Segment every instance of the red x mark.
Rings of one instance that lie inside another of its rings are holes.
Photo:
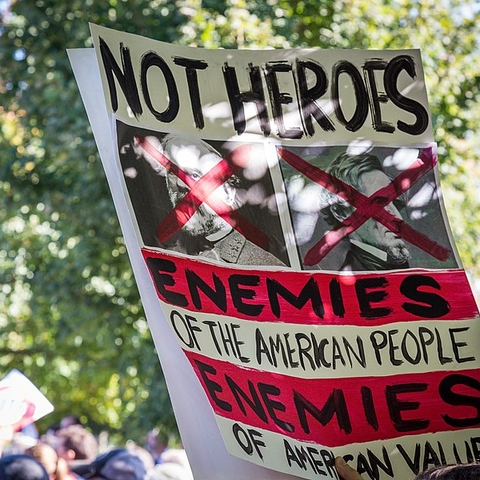
[[[308,178],[325,188],[329,189],[334,184],[341,185],[342,191],[335,193],[357,209],[338,226],[325,234],[305,255],[304,262],[306,266],[313,266],[326,256],[343,238],[347,237],[371,217],[382,224],[395,234],[427,252],[435,258],[444,261],[450,256],[450,251],[414,229],[402,220],[387,211],[385,207],[400,195],[410,188],[424,175],[433,168],[436,162],[431,147],[422,152],[421,156],[412,163],[409,168],[401,173],[388,185],[380,189],[369,197],[365,196],[352,187],[333,177],[289,151],[284,149],[279,149],[279,155],[289,164]]]
[[[206,203],[221,217],[246,238],[262,248],[268,247],[269,239],[265,234],[243,217],[239,213],[217,196],[211,194],[226,182],[232,175],[245,166],[251,156],[251,145],[241,145],[232,151],[209,171],[198,180],[193,179],[143,137],[136,136],[135,140],[144,151],[150,155],[164,167],[167,171],[175,175],[188,186],[189,191],[166,216],[157,227],[157,237],[163,244],[182,228],[194,214],[202,203]]]

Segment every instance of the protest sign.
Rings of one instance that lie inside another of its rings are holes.
[[[0,428],[8,427],[14,431],[18,431],[53,411],[53,406],[48,400],[32,382],[19,371],[14,369],[7,374],[0,382]]]
[[[419,51],[281,50],[256,51],[208,50],[175,46],[92,25],[95,52],[71,51],[70,55],[109,182],[181,433],[196,479],[336,478],[332,459],[341,454],[368,478],[413,478],[417,472],[433,464],[480,459],[480,375],[478,354],[479,314],[445,217],[437,173],[437,152],[433,137]]]

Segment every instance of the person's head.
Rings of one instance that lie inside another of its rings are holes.
[[[96,458],[86,469],[78,472],[84,478],[90,480],[144,480],[147,474],[147,470],[143,461],[136,453],[124,448],[118,448],[105,453]]]
[[[43,442],[38,442],[36,445],[26,450],[25,453],[34,458],[44,467],[51,478],[55,478],[55,474],[57,470],[58,462],[58,455],[53,447]]]
[[[476,463],[471,463],[467,464],[461,464],[441,466],[434,467],[418,474],[415,480],[470,480],[480,478],[480,464]]]
[[[160,463],[176,463],[182,465],[185,469],[190,469],[190,464],[186,452],[183,448],[167,448],[160,457]]]
[[[49,480],[49,475],[45,469],[37,460],[30,456],[25,454],[12,454],[0,458],[0,479],[5,480]]]
[[[151,454],[156,461],[162,453],[168,446],[169,439],[167,435],[163,433],[160,429],[156,427],[148,431],[145,446],[146,448]]]
[[[355,207],[346,200],[347,194],[342,183],[349,185],[368,198],[381,189],[389,185],[391,180],[384,171],[381,163],[377,157],[368,153],[364,153],[356,155],[345,153],[338,156],[329,166],[326,170],[333,178],[327,189],[323,190],[324,213],[326,221],[332,225],[337,226],[349,218],[355,212]],[[350,238],[373,246],[387,253],[391,262],[401,264],[409,258],[410,254],[404,241],[396,234],[380,222],[372,218],[367,220],[350,234]],[[401,199],[396,199],[381,208],[402,221],[402,216],[396,204],[401,202]],[[377,195],[373,199],[373,204],[381,202],[382,198]],[[336,183],[335,178],[341,181]]]
[[[78,416],[71,414],[73,415],[67,415],[61,419],[59,427],[61,428],[65,428],[71,425],[78,425],[83,426],[82,422]]]
[[[69,426],[58,430],[56,434],[57,442],[56,450],[58,455],[68,461],[79,460],[93,460],[96,456],[98,452],[98,444],[94,435],[82,426],[78,425],[71,425]]]
[[[222,160],[221,155],[210,145],[198,138],[169,134],[164,137],[161,143],[161,149],[163,154],[182,171],[188,176],[184,181],[176,174],[170,171],[166,173],[166,185],[171,204],[175,207],[189,192],[193,184],[209,172]],[[184,226],[184,230],[193,236],[209,236],[221,231],[231,229],[230,225],[223,219],[205,202],[198,207],[192,202],[189,202],[196,212],[191,216]],[[208,195],[209,203],[216,202],[220,209],[227,212],[234,206],[236,198],[236,188],[238,181],[237,177],[232,176]]]
[[[155,460],[151,452],[145,448],[138,445],[131,441],[127,442],[127,447],[128,451],[137,456],[142,460],[147,471],[153,468],[155,464]]]
[[[471,480],[480,478],[480,463],[468,463],[466,464],[457,464],[437,466],[418,473],[414,480]],[[363,477],[354,468],[347,464],[341,456],[335,457],[335,467],[341,480],[363,480]]]

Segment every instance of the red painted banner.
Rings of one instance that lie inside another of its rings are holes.
[[[464,271],[460,269],[441,271],[410,270],[386,274],[379,272],[371,274],[341,275],[322,272],[290,272],[280,275],[278,271],[270,270],[229,268],[146,249],[142,249],[143,255],[161,301],[197,312],[210,313],[260,321],[275,321],[296,324],[330,324],[367,326],[424,319],[448,320],[473,318],[479,314]]]
[[[303,379],[236,366],[226,362],[219,361],[191,352],[186,353],[202,384],[213,408],[218,415],[234,420],[246,422],[254,427],[277,432],[302,441],[314,442],[331,447],[409,435],[480,427],[480,370],[444,371],[402,375],[325,379]]]

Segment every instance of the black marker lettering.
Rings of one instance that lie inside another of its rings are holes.
[[[127,102],[136,118],[142,114],[142,108],[135,78],[129,49],[120,44],[120,51],[122,62],[123,71],[118,65],[112,53],[103,38],[99,37],[101,55],[109,88],[112,109],[115,113],[118,108],[118,100],[114,77],[117,79],[126,98]]]
[[[400,120],[397,122],[397,126],[400,131],[413,135],[420,135],[427,129],[429,116],[423,105],[416,101],[402,95],[398,89],[397,85],[398,77],[402,71],[406,71],[411,78],[415,80],[416,74],[414,61],[410,56],[400,55],[389,62],[385,70],[384,79],[385,88],[388,96],[396,106],[412,114],[416,117],[415,123],[410,125]]]
[[[196,60],[179,57],[174,57],[173,61],[176,64],[185,67],[185,70],[189,93],[194,121],[196,128],[200,129],[204,129],[204,120],[198,82],[197,70],[205,70],[208,66],[207,62],[200,60]]]
[[[331,120],[322,109],[317,102],[327,91],[328,87],[328,81],[326,73],[321,65],[312,61],[303,61],[297,60],[296,78],[297,84],[297,92],[300,102],[300,107],[302,122],[307,135],[313,136],[315,132],[311,117],[313,117],[320,127],[325,131],[335,131],[335,126]],[[313,72],[316,78],[316,83],[309,89],[306,70]]]
[[[160,56],[153,52],[148,52],[143,56],[141,64],[141,85],[145,101],[150,111],[155,117],[158,120],[165,123],[170,123],[175,119],[179,111],[179,95],[173,74],[165,61]],[[163,112],[158,112],[153,105],[150,95],[147,78],[148,78],[148,70],[153,67],[158,67],[162,73],[166,84],[168,94],[167,96],[169,103]]]
[[[361,75],[355,66],[347,61],[344,60],[337,62],[333,68],[332,77],[332,98],[334,105],[337,118],[343,124],[347,130],[354,132],[358,130],[363,126],[368,114],[368,95]],[[340,86],[339,78],[343,74],[347,74],[351,79],[355,94],[356,106],[355,111],[350,120],[346,120],[341,103]]]
[[[236,74],[235,68],[225,63],[223,69],[224,80],[232,112],[235,131],[240,135],[245,131],[246,126],[245,113],[243,103],[250,102],[254,102],[256,107],[261,129],[265,136],[270,135],[270,128],[268,116],[263,89],[260,68],[256,66],[249,65],[249,74],[251,86],[251,90],[242,92],[241,93]]]

